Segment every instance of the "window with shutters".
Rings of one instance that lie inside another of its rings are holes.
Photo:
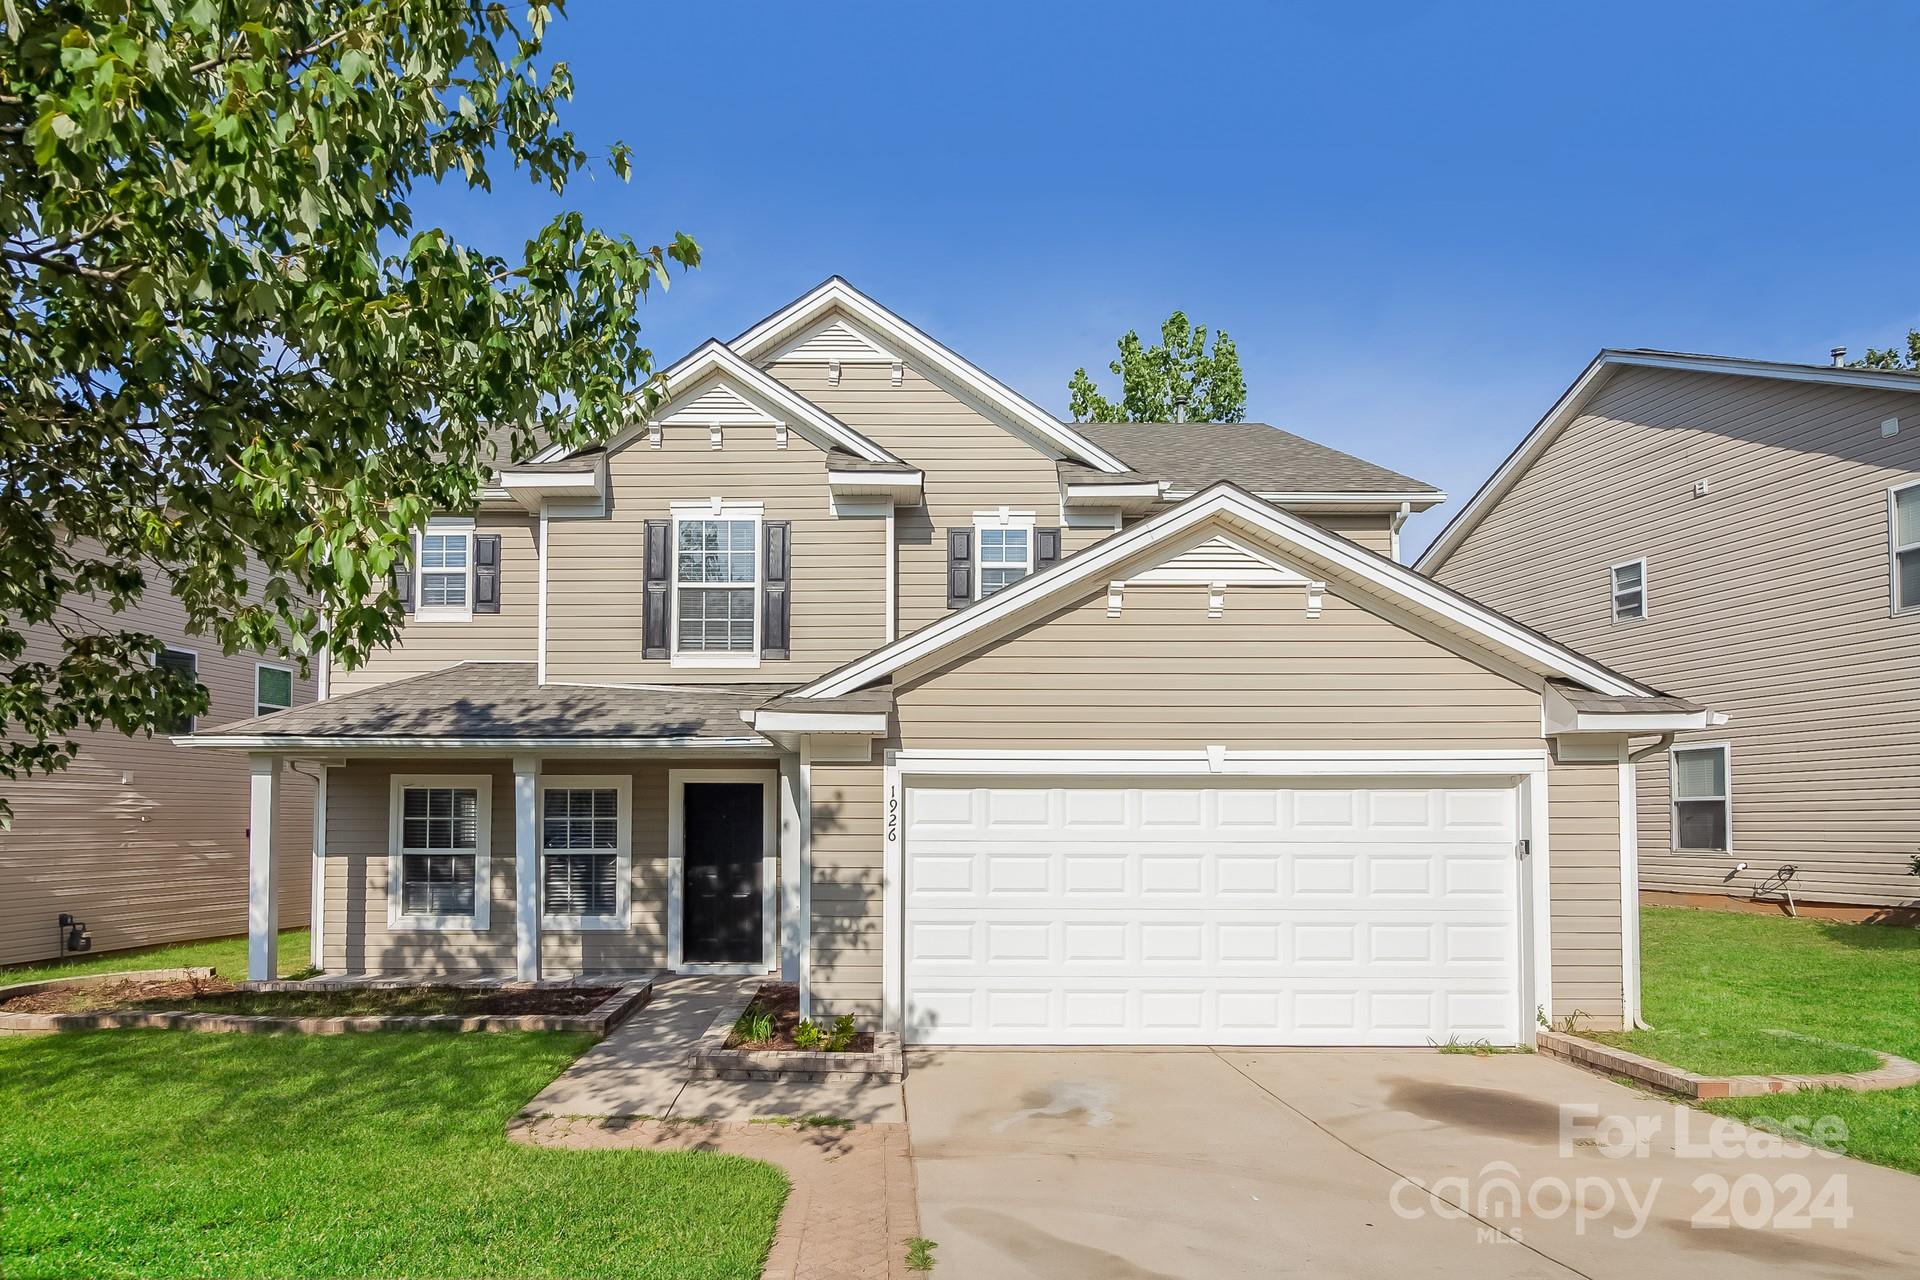
[[[256,693],[255,716],[264,715],[290,708],[293,704],[293,682],[294,674],[292,668],[270,663],[256,663]]]
[[[422,621],[470,621],[473,615],[474,528],[471,519],[435,518],[418,537],[415,619]]]
[[[171,648],[165,648],[156,658],[156,665],[184,676],[191,680],[197,680],[197,654],[190,650]],[[188,735],[194,732],[197,717],[187,715],[165,724],[156,726],[160,732],[169,735]]]
[[[485,930],[489,923],[489,866],[491,779],[485,776],[395,776],[393,780],[388,893],[389,927],[399,929]]]
[[[674,504],[671,636],[671,658],[677,666],[757,666],[760,658],[761,556],[761,504],[694,503]]]
[[[975,599],[984,598],[1032,573],[1034,566],[1034,516],[1018,515],[1004,511],[976,514],[976,574]]]
[[[623,777],[565,776],[543,783],[541,797],[542,927],[561,929],[624,929],[627,923],[630,873],[630,779]]]
[[[1897,613],[1920,609],[1920,482],[1889,490],[1889,501],[1892,608]]]
[[[1723,744],[1671,748],[1670,758],[1673,848],[1685,851],[1727,852],[1731,850],[1730,750]]]

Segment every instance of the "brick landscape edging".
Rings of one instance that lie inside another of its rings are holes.
[[[757,994],[758,987],[743,992],[740,1001],[724,1009],[689,1052],[688,1061],[691,1076],[732,1080],[792,1080],[815,1083],[897,1083],[905,1077],[904,1056],[898,1034],[881,1031],[874,1034],[874,1050],[865,1053],[798,1050],[758,1050],[728,1049],[723,1047],[738,1019]]]
[[[1582,1067],[1630,1078],[1682,1096],[1704,1099],[1761,1096],[1820,1088],[1837,1088],[1863,1092],[1899,1088],[1920,1083],[1920,1063],[1872,1049],[1883,1065],[1867,1071],[1821,1075],[1782,1074],[1773,1075],[1704,1076],[1647,1057],[1563,1033],[1542,1030],[1536,1034],[1538,1051]]]
[[[326,1035],[395,1030],[433,1030],[463,1032],[573,1031],[603,1036],[652,999],[654,978],[626,982],[587,1014],[473,1015],[364,1015],[333,1017],[290,1017],[154,1011],[101,1012],[68,1014],[0,1013],[0,1035],[112,1029],[169,1029],[205,1032],[314,1034]],[[44,990],[126,980],[180,980],[213,976],[213,969],[137,971],[23,984],[0,989],[0,999]],[[323,980],[315,982],[269,982],[242,984],[243,989],[271,992],[281,991],[342,990],[342,984]],[[501,983],[389,983],[377,984],[384,989],[412,986],[500,987]],[[569,985],[594,985],[589,979],[531,986],[562,988]]]

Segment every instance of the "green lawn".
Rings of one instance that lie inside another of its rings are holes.
[[[245,978],[247,967],[247,938],[239,936],[85,955],[57,962],[0,968],[0,985],[129,970],[211,966],[222,976],[237,980]],[[292,977],[311,973],[308,929],[290,929],[281,932],[278,950],[280,977]]]
[[[319,1037],[231,1035],[154,1031],[0,1038],[0,1274],[11,1280],[41,1276],[296,1276],[748,1278],[758,1276],[787,1188],[781,1172],[758,1162],[701,1152],[571,1152],[518,1147],[503,1136],[507,1119],[590,1043],[583,1036],[395,1033]]]
[[[1643,1015],[1655,1031],[1581,1033],[1687,1069],[1710,1074],[1837,1072],[1876,1066],[1873,1056],[1835,1045],[1861,1046],[1920,1060],[1920,929],[1651,907],[1642,911]],[[1701,1104],[1711,1111],[1741,1118],[1838,1115],[1848,1126],[1847,1150],[1858,1157],[1920,1173],[1920,1087],[1866,1094],[1835,1090]],[[1827,1044],[1774,1035],[1770,1031],[1790,1031]]]

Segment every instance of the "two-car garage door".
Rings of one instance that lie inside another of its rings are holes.
[[[1437,785],[1380,780],[1201,786],[1074,779],[941,781],[908,785],[904,836],[903,987],[908,1039],[933,1044],[1180,1044],[1419,1045],[1455,1038],[1513,1044],[1519,1031],[1520,985],[1516,791],[1511,780]]]

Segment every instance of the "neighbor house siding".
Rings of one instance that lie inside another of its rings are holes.
[[[483,512],[474,517],[475,535],[496,534],[501,537],[501,607],[497,613],[476,613],[470,622],[423,622],[410,615],[393,648],[375,651],[364,665],[351,671],[336,662],[331,675],[330,695],[335,696],[448,667],[464,660],[535,661],[538,633],[538,520],[532,516]]]
[[[68,912],[88,924],[95,952],[246,932],[248,885],[249,765],[244,755],[178,747],[164,735],[129,737],[110,729],[76,731],[80,756],[59,773],[7,781],[3,791],[13,808],[12,829],[0,832],[0,965],[60,955],[57,915]],[[198,678],[210,694],[210,709],[196,720],[200,730],[254,716],[256,654],[224,655],[214,639],[185,635],[185,609],[156,581],[139,604],[120,614],[82,603],[77,612],[107,628],[144,630],[197,654]],[[312,791],[306,776],[285,769],[275,827],[282,927],[304,926],[310,899]],[[23,661],[58,661],[60,642],[50,628],[29,627]],[[294,705],[313,701],[314,680],[294,674]]]
[[[885,639],[885,517],[834,515],[823,452],[793,431],[785,448],[778,447],[771,426],[727,426],[721,450],[712,449],[705,427],[668,425],[656,450],[643,435],[610,457],[611,512],[602,518],[549,519],[547,678],[554,682],[735,683],[798,683],[876,649]],[[791,521],[790,660],[765,660],[758,668],[673,667],[667,659],[643,660],[644,555],[645,521],[671,519],[671,504],[714,498],[763,502],[765,519]]]
[[[1599,763],[1555,761],[1549,769],[1549,874],[1553,964],[1553,1019],[1575,1018],[1579,1024],[1607,1028],[1620,1026],[1623,1003],[1619,762],[1612,760]]]
[[[1920,613],[1890,614],[1887,489],[1920,478],[1920,396],[1744,377],[1630,368],[1616,374],[1438,569],[1435,577],[1593,657],[1730,715],[1730,724],[1681,739],[1730,743],[1733,763],[1732,849],[1723,854],[1672,851],[1665,753],[1639,765],[1641,886],[1650,890],[1751,895],[1786,865],[1798,868],[1790,884],[1797,898],[1884,905],[1914,902],[1920,887],[1907,868],[1920,839],[1920,782],[1911,766],[1920,745]],[[1615,624],[1610,618],[1609,565],[1646,559],[1649,617]],[[1881,423],[1899,417],[1900,433],[1883,437]]]
[[[868,1023],[881,1015],[884,940],[882,899],[883,813],[884,778],[880,743],[876,745],[870,764],[812,764],[810,774],[812,891],[810,980],[816,1012],[825,1017],[847,1012]]]

